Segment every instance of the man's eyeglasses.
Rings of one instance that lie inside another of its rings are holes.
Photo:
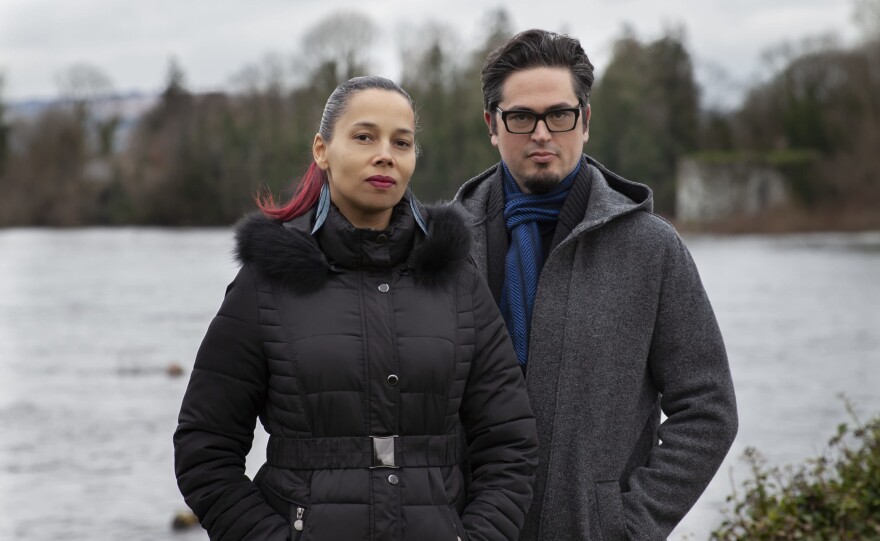
[[[573,108],[564,108],[551,110],[544,113],[539,113],[523,110],[512,110],[504,111],[500,107],[496,107],[508,132],[515,134],[532,134],[536,128],[538,121],[544,121],[549,132],[566,132],[575,129],[580,114],[581,106]]]

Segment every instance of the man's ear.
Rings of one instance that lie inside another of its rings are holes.
[[[589,139],[589,123],[591,116],[591,108],[588,103],[583,110],[583,142],[586,143]]]
[[[491,144],[496,147],[498,146],[497,135],[497,126],[493,125],[494,121],[493,115],[488,112],[489,111],[484,111],[484,120],[489,130]]]
[[[326,154],[327,148],[326,143],[321,135],[319,133],[314,136],[312,151],[313,151],[313,159],[319,168],[326,171],[329,167],[328,166]]]

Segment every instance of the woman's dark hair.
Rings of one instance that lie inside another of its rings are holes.
[[[519,33],[488,55],[481,73],[481,80],[484,106],[484,110],[490,113],[492,118],[491,132],[495,133],[495,115],[491,114],[502,99],[503,85],[508,76],[514,72],[537,67],[556,67],[570,69],[574,89],[583,108],[588,104],[592,85],[594,81],[593,67],[579,41],[569,36],[538,29],[533,29]]]
[[[386,78],[375,76],[364,76],[353,78],[337,86],[326,102],[321,119],[318,132],[327,143],[332,139],[336,122],[345,112],[352,97],[360,92],[370,89],[377,89],[397,92],[408,100],[415,114],[414,102],[407,92],[396,83]],[[322,186],[326,180],[326,173],[313,161],[300,181],[290,201],[281,207],[276,205],[271,193],[265,192],[257,194],[256,204],[266,216],[283,221],[287,221],[301,215],[317,203]]]

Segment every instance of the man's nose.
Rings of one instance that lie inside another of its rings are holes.
[[[532,140],[539,141],[546,141],[550,140],[552,136],[552,132],[550,132],[545,120],[541,119],[536,121],[536,125],[534,130],[531,135]]]

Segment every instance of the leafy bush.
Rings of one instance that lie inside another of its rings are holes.
[[[765,460],[754,448],[746,449],[745,458],[751,468],[753,478],[744,483],[744,496],[740,499],[736,493],[727,498],[732,507],[722,525],[710,535],[713,541],[765,540],[834,541],[880,539],[880,416],[865,424],[859,422],[851,406],[846,404],[854,425],[840,424],[824,456],[812,459],[795,469],[768,468]]]

